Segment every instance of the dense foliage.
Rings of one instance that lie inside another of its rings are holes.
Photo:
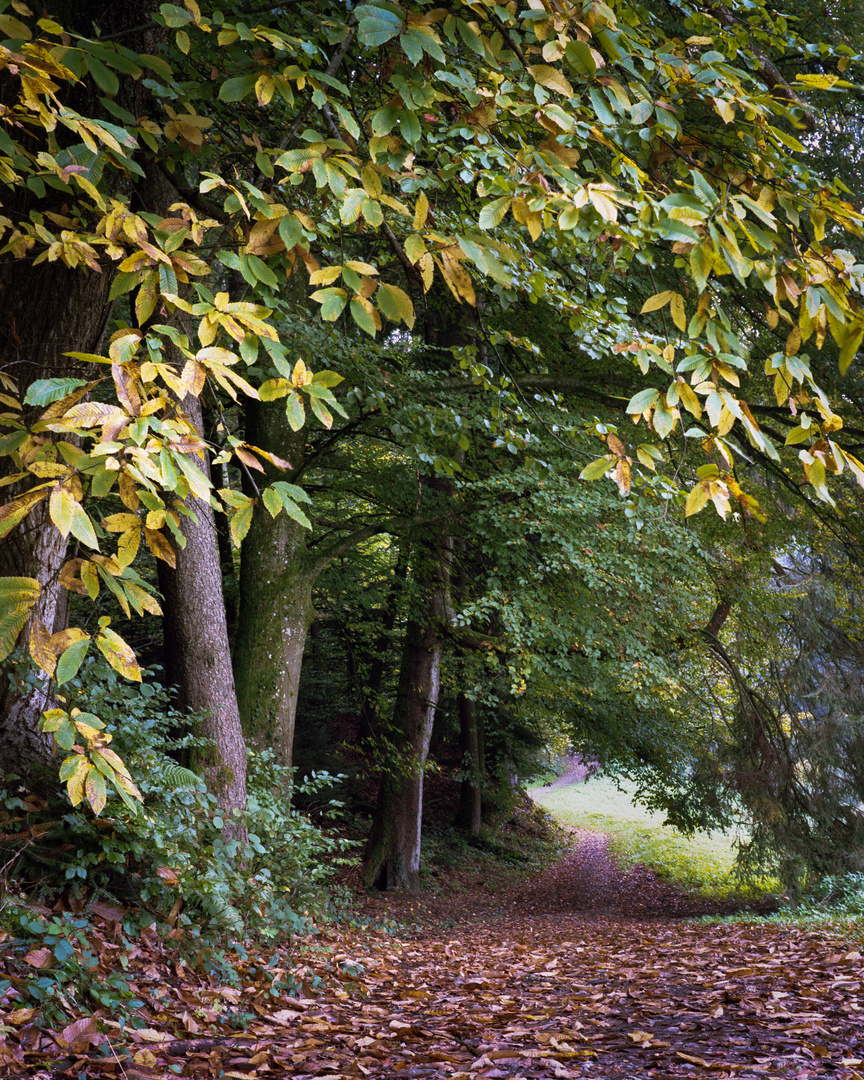
[[[857,352],[864,338],[860,210],[831,165],[835,132],[854,126],[859,30],[835,18],[806,23],[755,0],[719,4],[493,3],[253,6],[248,4],[56,3],[47,14],[4,0],[0,17],[1,290],[8,319],[2,366],[0,554],[0,743],[4,772],[27,785],[57,764],[74,810],[54,819],[74,835],[73,879],[116,890],[111,866],[140,867],[147,843],[185,900],[234,930],[271,925],[285,894],[321,860],[326,841],[286,807],[295,742],[318,768],[306,726],[351,718],[362,753],[345,788],[360,815],[374,808],[364,873],[367,884],[418,884],[424,782],[431,752],[461,781],[457,820],[474,838],[539,748],[571,744],[610,768],[629,771],[683,829],[746,818],[754,836],[746,857],[779,868],[791,889],[813,876],[861,871],[862,786],[858,644],[860,545],[852,527],[864,484]],[[120,677],[142,681],[133,643],[164,666],[178,709],[150,682],[133,692],[92,673],[96,650]],[[146,874],[134,885],[140,903],[165,894]],[[146,615],[161,619],[165,637],[133,628]]]

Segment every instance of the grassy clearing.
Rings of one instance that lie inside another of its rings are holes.
[[[663,824],[663,816],[649,811],[633,801],[634,785],[601,777],[584,782],[558,787],[534,787],[528,790],[532,798],[564,825],[600,831],[609,835],[613,852],[623,869],[638,865],[648,866],[661,878],[677,887],[702,896],[720,898],[763,895],[776,887],[776,883],[766,880],[755,886],[743,886],[735,875],[735,857],[734,836],[718,832],[699,832],[690,838]]]

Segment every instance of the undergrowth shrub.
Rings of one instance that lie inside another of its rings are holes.
[[[98,819],[86,806],[73,808],[60,788],[37,793],[24,790],[15,778],[7,778],[0,796],[0,930],[5,931],[12,952],[46,948],[52,954],[51,970],[34,974],[27,993],[41,1007],[68,999],[73,985],[85,989],[95,1007],[105,993],[116,1004],[130,996],[121,973],[116,987],[92,976],[93,992],[87,989],[93,951],[92,912],[107,903],[117,905],[124,919],[123,934],[136,938],[149,923],[199,964],[232,967],[226,950],[253,937],[274,943],[312,928],[311,917],[324,907],[327,881],[347,845],[289,806],[294,777],[268,750],[250,750],[248,771],[249,805],[242,817],[248,839],[244,845],[223,838],[224,819],[202,779],[186,766],[205,745],[191,732],[189,719],[171,707],[168,693],[153,681],[134,686],[119,678],[101,657],[92,657],[65,689],[69,709],[75,703],[100,717],[113,737],[112,745],[129,768],[145,800],[136,814],[113,795]],[[306,797],[316,793],[324,820],[341,809],[325,792],[334,778],[319,772],[295,785]]]

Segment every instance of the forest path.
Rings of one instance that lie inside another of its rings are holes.
[[[623,876],[609,857],[605,836],[581,831],[563,861],[506,896],[496,896],[497,918],[483,921],[484,900],[448,905],[459,920],[450,929],[418,930],[411,941],[347,932],[334,940],[332,959],[345,973],[344,986],[260,1016],[248,1034],[259,1034],[258,1043],[219,1057],[226,1076],[243,1076],[253,1060],[260,1075],[322,1080],[371,1077],[376,1080],[585,1078],[628,1080],[710,1077],[857,1080],[864,1051],[864,1011],[861,1007],[862,956],[821,934],[769,926],[708,926],[687,924],[674,916],[692,912],[695,903],[669,891],[644,870]],[[430,914],[424,899],[402,898],[402,919],[410,912]],[[201,1054],[201,1067],[215,1059]]]
[[[59,1036],[43,1036],[23,1026],[15,1061],[0,1064],[0,1075],[54,1080],[63,1077],[189,1078],[242,1077],[307,1080],[541,1080],[677,1080],[684,1077],[747,1080],[864,1080],[864,961],[859,951],[823,934],[765,925],[707,926],[687,923],[680,918],[706,905],[675,893],[644,869],[623,875],[610,858],[605,835],[577,830],[572,847],[558,864],[504,893],[443,898],[404,895],[379,898],[378,917],[395,915],[404,926],[417,921],[415,932],[400,938],[379,930],[325,930],[315,950],[294,962],[307,961],[304,998],[269,997],[258,957],[248,957],[248,985],[230,988],[187,970],[160,975],[151,967],[138,979],[145,1027],[117,1058],[89,1049],[91,1022],[83,1019]],[[78,1051],[60,1057],[51,1039]],[[321,973],[324,983],[313,991],[309,975]],[[248,1017],[243,1031],[234,1018]]]

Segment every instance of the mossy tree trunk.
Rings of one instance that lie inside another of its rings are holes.
[[[251,525],[241,547],[240,602],[234,650],[234,666],[240,714],[249,743],[273,747],[283,765],[291,765],[300,675],[308,631],[316,616],[312,598],[314,585],[324,565],[307,551],[308,530],[283,512],[274,519],[260,500],[254,510]],[[247,414],[246,440],[288,460],[295,472],[302,467],[306,436],[304,431],[292,432],[281,404],[250,402]],[[261,484],[286,478],[285,474],[269,466]],[[253,476],[244,479],[244,490],[253,497],[257,492]]]

